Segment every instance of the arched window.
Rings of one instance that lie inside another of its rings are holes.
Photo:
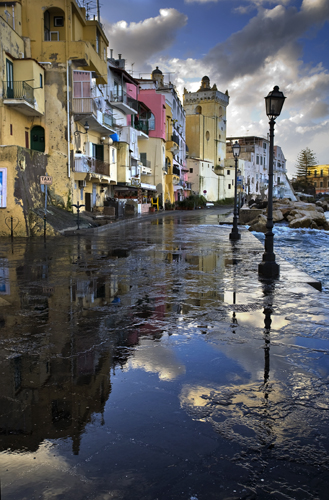
[[[195,110],[196,114],[201,114],[202,112],[202,107],[201,106],[197,106]]]
[[[167,157],[166,156],[165,163],[165,169],[168,175],[170,173],[171,165],[170,159]]]
[[[65,40],[64,14],[64,12],[61,8],[48,8],[44,13],[44,41],[54,41]]]
[[[40,126],[34,126],[31,130],[31,149],[36,151],[43,152],[45,151],[45,139],[44,128]]]

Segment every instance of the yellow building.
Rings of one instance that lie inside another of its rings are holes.
[[[325,193],[329,193],[329,164],[325,164],[323,165],[319,165],[308,167],[308,174],[307,179],[313,183],[315,190],[315,194]]]
[[[174,160],[174,154],[179,148],[179,144],[175,141],[175,137],[173,134],[173,120],[171,107],[166,103],[166,152],[165,167],[166,171],[165,182],[165,193],[164,197],[165,203],[169,203],[173,204],[175,200],[174,191],[174,185],[178,185],[180,178],[179,169],[175,168],[173,160]]]
[[[0,179],[1,186],[0,231],[2,235],[9,233],[7,221],[12,217],[18,222],[14,235],[31,236],[31,211],[44,205],[45,197],[40,182],[40,176],[47,174],[53,178],[48,190],[51,203],[69,209],[78,202],[92,208],[102,204],[106,191],[105,187],[115,182],[116,172],[110,169],[111,158],[117,158],[108,138],[114,131],[106,112],[104,102],[97,100],[96,85],[107,83],[107,51],[108,41],[98,20],[87,20],[85,11],[76,0],[33,0],[20,0],[0,5],[0,66],[3,84],[0,108]],[[88,155],[88,163],[75,156],[74,151],[79,151],[81,147]]]
[[[186,142],[188,149],[188,157],[187,166],[189,171],[188,179],[192,184],[192,189],[194,192],[205,196],[208,200],[213,201],[224,198],[224,184],[222,179],[225,174],[226,142],[226,109],[229,103],[229,99],[228,92],[224,93],[218,91],[216,85],[210,86],[210,79],[205,75],[202,79],[200,89],[196,92],[189,92],[185,89],[183,98],[184,106],[186,113]]]

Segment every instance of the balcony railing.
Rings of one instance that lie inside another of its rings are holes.
[[[83,155],[75,157],[74,166],[74,171],[77,172],[92,173],[90,172],[96,173],[102,175],[110,176],[110,165],[109,163],[92,158]]]
[[[111,128],[115,128],[116,126],[116,121],[112,114],[106,113],[104,113],[103,116],[103,124],[108,127]]]
[[[97,106],[93,98],[87,97],[89,98],[73,98],[72,107],[72,109],[73,113],[78,114],[92,114],[96,115],[97,113]]]
[[[180,142],[179,141],[179,137],[178,135],[174,133],[172,136],[172,141],[174,141],[179,147]]]
[[[148,121],[144,120],[140,120],[136,119],[133,125],[135,129],[143,132],[148,135],[149,131],[149,128]]]
[[[122,91],[123,92],[119,92],[111,91],[110,94],[110,102],[113,103],[123,103],[137,112],[138,112],[138,101],[130,96],[126,93]]]
[[[180,169],[178,167],[174,166],[173,167],[173,174],[177,176],[180,176]]]
[[[4,81],[3,84],[3,99],[20,99],[26,101],[34,107],[34,90],[29,84],[24,81],[14,81],[10,82]]]

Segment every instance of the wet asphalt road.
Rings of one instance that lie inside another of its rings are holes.
[[[282,260],[280,280],[271,283],[258,280],[257,269],[264,248],[251,234],[242,229],[242,240],[233,245],[228,239],[231,228],[217,224],[225,218],[223,209],[172,213],[118,225],[97,233],[57,239],[2,242],[0,254],[0,429],[1,499],[123,499],[159,500],[266,499],[326,499],[329,486],[328,391],[328,336],[329,332],[328,297],[306,284],[304,277]]]

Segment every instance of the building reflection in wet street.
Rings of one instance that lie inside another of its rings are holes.
[[[238,498],[252,495],[294,498],[322,498],[328,486],[328,353],[327,340],[328,322],[318,306],[318,292],[309,292],[304,286],[286,292],[279,281],[275,286],[257,281],[257,264],[263,248],[254,244],[249,233],[243,233],[241,242],[232,244],[228,238],[230,228],[218,226],[214,215],[205,220],[171,217],[155,222],[123,226],[98,236],[84,236],[41,242],[34,240],[3,243],[0,258],[0,359],[1,499],[49,498],[186,499]],[[295,302],[303,306],[303,311],[296,311]],[[256,259],[245,257],[252,250]]]

